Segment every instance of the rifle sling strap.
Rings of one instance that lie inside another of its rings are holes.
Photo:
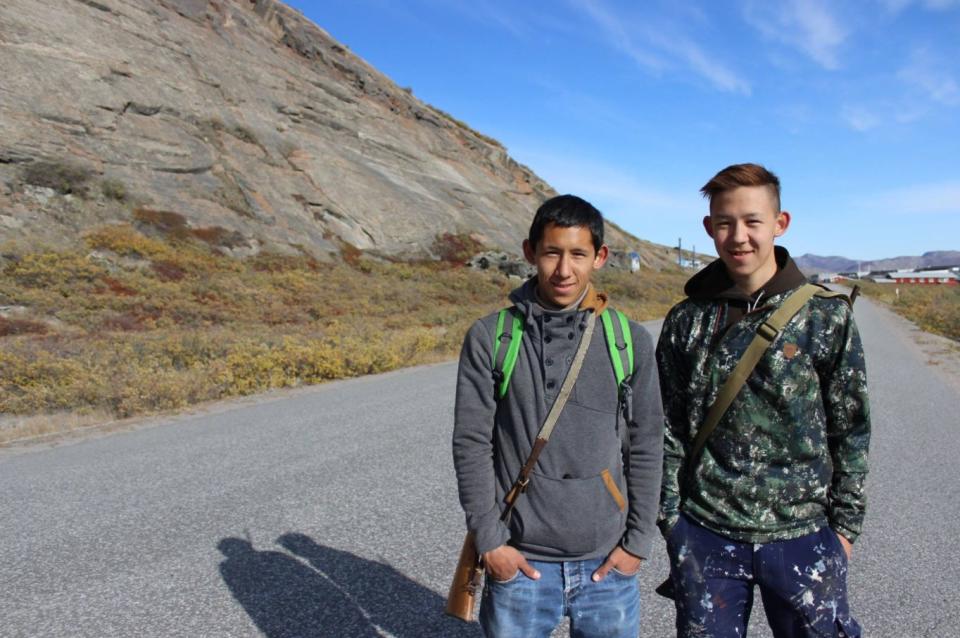
[[[687,475],[691,473],[708,438],[738,394],[767,349],[780,334],[783,329],[802,307],[821,289],[813,284],[805,284],[786,298],[779,308],[770,315],[759,327],[756,335],[721,388],[716,399],[709,409],[706,419],[697,433],[687,465]]]

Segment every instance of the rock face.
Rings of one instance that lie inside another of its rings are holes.
[[[470,234],[488,247],[516,251],[535,208],[554,191],[497,143],[398,87],[296,11],[274,0],[3,0],[0,8],[0,239],[57,244],[92,226],[130,220],[146,228],[171,212],[212,237],[230,238],[220,246],[241,256],[262,250],[305,251],[321,257],[338,254],[345,243],[378,255],[429,256],[438,233]],[[613,246],[630,247],[637,241],[613,226],[608,237]]]

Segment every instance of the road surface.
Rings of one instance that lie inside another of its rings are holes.
[[[480,636],[477,627],[441,617],[442,601],[463,533],[449,452],[455,365],[447,363],[233,402],[121,432],[59,444],[0,450],[0,636],[305,636],[366,637]],[[862,298],[855,309],[867,353],[874,426],[866,528],[851,565],[852,608],[870,637],[960,636],[960,511],[958,390],[915,344],[902,321]],[[661,547],[642,571],[643,636],[672,636],[672,608],[651,591],[667,571]],[[750,635],[768,636],[758,603]]]

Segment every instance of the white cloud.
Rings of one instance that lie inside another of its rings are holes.
[[[629,112],[629,106],[620,101],[609,101],[600,96],[572,89],[570,84],[551,81],[542,77],[535,77],[530,82],[547,96],[547,108],[557,109],[573,115],[580,120],[594,125],[599,124],[607,128],[612,128],[627,133],[648,134],[646,124],[634,114]]]
[[[898,77],[907,84],[921,91],[929,100],[949,106],[960,106],[960,84],[954,76],[926,49],[917,49],[912,56],[910,63],[898,72]]]
[[[615,48],[632,60],[640,67],[650,72],[659,73],[676,66],[686,68],[703,78],[722,91],[741,93],[749,96],[751,90],[749,82],[705,51],[695,42],[672,27],[662,24],[653,27],[646,19],[643,24],[628,25],[622,16],[617,15],[599,0],[569,0],[573,5],[584,13],[602,30],[604,38]]]
[[[882,123],[881,117],[861,106],[843,105],[841,112],[841,118],[854,130],[860,132],[864,132],[877,127]]]
[[[745,19],[765,37],[785,44],[799,50],[825,69],[835,70],[840,67],[839,56],[841,48],[849,35],[848,31],[831,12],[829,4],[821,0],[789,0],[783,4],[767,2],[766,0],[747,0],[743,6]]]
[[[898,13],[911,4],[913,0],[880,0],[880,2],[890,13]]]
[[[954,181],[916,185],[894,189],[866,198],[865,205],[876,212],[896,214],[943,214],[960,215],[960,182]]]
[[[862,132],[889,125],[908,125],[922,120],[943,109],[960,106],[960,83],[943,55],[935,55],[928,46],[915,49],[895,75],[900,84],[885,82],[886,95],[873,94],[873,99],[862,98],[859,104],[846,103],[841,106],[840,117],[845,124],[855,131]]]
[[[896,14],[913,5],[918,5],[930,11],[947,11],[960,6],[960,0],[879,0],[889,12]]]
[[[625,29],[623,23],[598,1],[592,0],[573,0],[573,4],[587,14],[602,30],[613,46],[629,57],[640,66],[653,71],[661,71],[665,66],[665,62],[658,56],[636,44]]]
[[[527,25],[523,20],[519,18],[515,12],[505,11],[483,0],[473,0],[470,4],[470,12],[480,19],[486,21],[502,28],[510,33],[514,36],[520,38],[526,37]]]
[[[609,163],[583,157],[577,149],[514,148],[510,154],[533,170],[561,193],[573,193],[590,201],[609,219],[639,237],[669,245],[674,243],[677,236],[702,239],[704,247],[709,243],[703,236],[700,220],[707,207],[698,192],[699,184],[691,183],[678,192],[647,184],[634,173]]]
[[[647,214],[660,214],[664,212],[697,211],[701,208],[699,195],[681,196],[644,184],[634,176],[622,170],[601,162],[572,158],[568,154],[538,153],[524,156],[526,163],[536,167],[537,173],[545,178],[556,188],[565,192],[586,193],[617,205],[627,212],[641,216]]]
[[[748,82],[707,54],[697,45],[685,37],[669,36],[659,33],[651,33],[651,39],[664,49],[686,63],[690,68],[722,90],[729,92],[738,92],[746,95],[750,95],[750,86]]]
[[[907,102],[900,105],[894,118],[897,123],[904,124],[908,124],[922,120],[928,114],[929,110],[926,106]]]

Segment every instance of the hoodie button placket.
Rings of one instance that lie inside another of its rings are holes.
[[[573,360],[577,344],[576,340],[583,327],[578,325],[576,312],[562,315],[544,316],[542,324],[543,332],[542,367],[544,375],[545,394],[548,402],[554,400],[559,390],[560,386]]]
[[[549,353],[551,349],[552,336],[547,332],[548,328],[546,324],[548,323],[545,318],[544,323],[544,333],[542,355],[542,366],[545,390],[548,406],[555,393],[556,380],[553,378],[552,359]]]
[[[563,357],[556,356],[562,344],[562,333],[564,329],[562,318],[546,315],[543,320],[544,338],[543,361],[546,393],[549,400],[553,399],[558,391],[560,380],[559,376],[562,366],[556,366],[558,361],[563,361]]]

